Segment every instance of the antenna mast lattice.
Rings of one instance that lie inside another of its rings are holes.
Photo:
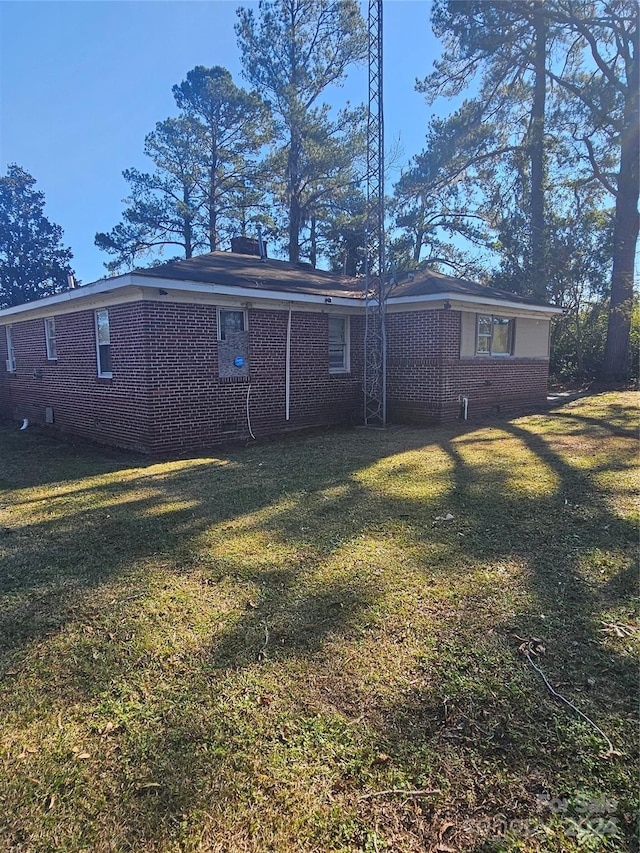
[[[367,195],[365,285],[364,396],[364,426],[386,426],[386,345],[385,322],[386,296],[385,285],[384,185],[383,61],[383,0],[369,0],[368,11],[368,53],[369,91],[367,121]]]

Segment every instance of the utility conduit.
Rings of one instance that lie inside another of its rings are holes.
[[[290,419],[290,381],[291,359],[291,335],[292,313],[291,304],[289,306],[287,326],[286,347],[285,376],[285,417],[287,421]]]

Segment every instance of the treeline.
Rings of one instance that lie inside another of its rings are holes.
[[[363,210],[362,181],[364,147],[363,108],[334,111],[322,100],[328,87],[342,83],[350,66],[366,58],[366,29],[356,0],[280,0],[272,4],[261,4],[257,17],[252,9],[239,8],[236,32],[244,74],[252,90],[237,86],[227,68],[197,66],[172,88],[179,115],[158,123],[145,140],[145,153],[153,165],[152,171],[126,170],[123,174],[130,188],[122,221],[109,232],[96,234],[96,244],[113,257],[106,267],[113,272],[131,268],[143,256],[172,246],[184,257],[228,247],[230,237],[254,231],[258,222],[271,240],[285,245],[288,259],[296,263],[303,255],[315,266],[321,256],[343,264],[342,226]],[[356,273],[356,256],[346,262],[350,272]]]
[[[461,104],[448,118],[430,122],[425,150],[415,157],[395,189],[393,207],[402,236],[395,244],[403,265],[438,262],[458,272],[468,271],[490,284],[542,300],[552,300],[567,307],[565,319],[555,324],[551,367],[560,375],[595,375],[619,381],[638,369],[637,304],[634,300],[634,270],[638,232],[640,96],[640,63],[638,39],[638,7],[635,0],[434,0],[431,16],[434,31],[443,43],[443,55],[419,86],[430,103],[441,97],[460,98]]]
[[[397,272],[426,266],[478,279],[488,285],[566,306],[566,315],[554,324],[551,371],[559,378],[594,377],[619,381],[637,375],[639,327],[634,281],[638,229],[640,92],[637,0],[433,0],[430,22],[444,49],[431,74],[416,84],[428,103],[452,104],[451,114],[427,124],[425,148],[406,163],[387,200],[388,256]],[[253,9],[239,8],[236,35],[247,89],[235,82],[226,68],[197,66],[172,88],[177,114],[158,123],[144,141],[149,170],[128,169],[123,173],[129,188],[121,221],[108,232],[96,234],[96,244],[110,256],[106,268],[115,273],[171,257],[184,257],[228,247],[232,235],[255,234],[259,223],[267,240],[293,262],[305,260],[353,275],[363,272],[365,252],[365,111],[363,106],[331,109],[332,87],[341,86],[352,66],[366,61],[367,29],[356,0],[272,0]]]
[[[445,119],[433,119],[428,127],[425,150],[411,159],[389,197],[389,255],[399,271],[428,265],[473,277],[507,290],[566,305],[567,315],[554,326],[553,369],[559,376],[600,374],[613,380],[627,377],[632,362],[633,279],[638,230],[639,95],[638,18],[635,0],[434,0],[431,16],[433,29],[445,48],[432,73],[417,84],[428,102],[457,99],[460,106]],[[96,243],[112,255],[111,271],[130,267],[151,250],[175,246],[186,256],[228,245],[228,237],[255,229],[257,221],[292,262],[303,258],[354,274],[362,271],[364,258],[364,110],[359,108],[335,114],[322,99],[328,87],[343,80],[350,66],[365,59],[366,29],[356,3],[279,0],[254,11],[240,8],[236,28],[243,72],[253,91],[238,88],[225,68],[195,68],[173,91],[180,116],[159,123],[144,144],[155,170],[124,172],[131,191],[121,223],[107,234],[97,234]]]

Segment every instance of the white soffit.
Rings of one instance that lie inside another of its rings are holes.
[[[250,304],[255,307],[278,309],[295,305],[304,306],[305,310],[329,310],[340,308],[354,312],[364,312],[363,298],[318,294],[313,294],[186,281],[128,273],[117,277],[102,280],[22,305],[0,310],[0,321],[20,320],[21,314],[30,319],[79,310],[90,310],[96,307],[127,303],[139,300],[165,301],[176,300],[184,302],[197,297],[197,301],[223,305]],[[534,316],[550,318],[562,313],[564,309],[553,306],[531,305],[489,297],[445,293],[406,297],[390,297],[387,302],[387,311],[394,313],[442,308],[446,301],[452,310],[478,312],[496,309],[514,316]]]
[[[548,318],[563,313],[563,308],[549,305],[538,305],[500,299],[495,297],[469,296],[451,292],[407,297],[390,297],[387,301],[387,310],[391,313],[405,312],[411,310],[426,310],[444,307],[444,303],[449,303],[451,310],[472,312],[476,313],[493,309],[498,309],[512,316],[530,316],[534,314]]]

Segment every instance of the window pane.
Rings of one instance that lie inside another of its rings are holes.
[[[109,315],[108,310],[101,310],[96,312],[97,337],[99,345],[105,345],[110,343]]]
[[[345,334],[345,328],[346,322],[344,318],[329,317],[328,323],[329,343],[332,344],[337,344],[344,345],[346,337]]]
[[[329,367],[333,369],[345,369],[345,354],[344,347],[333,347],[329,346]]]
[[[46,318],[45,323],[46,342],[47,350],[47,357],[50,359],[57,359],[55,329],[55,318]]]
[[[483,315],[478,315],[477,320],[476,352],[480,354],[490,354],[491,350],[491,343],[492,321],[491,316]]]
[[[240,332],[244,331],[244,311],[221,310],[220,313],[220,340],[226,340],[227,334],[235,332]]]
[[[8,370],[12,372],[16,370],[15,351],[13,341],[12,327],[7,325],[6,330],[6,337],[8,361]]]
[[[491,336],[492,328],[492,318],[489,316],[478,315],[478,336]]]
[[[99,352],[100,374],[109,374],[112,372],[110,348],[110,344],[101,344],[99,347]]]
[[[348,370],[347,342],[347,318],[343,317],[328,317],[328,344],[329,366],[330,370]]]
[[[493,336],[491,349],[493,354],[510,354],[510,322],[507,318],[493,317]]]

